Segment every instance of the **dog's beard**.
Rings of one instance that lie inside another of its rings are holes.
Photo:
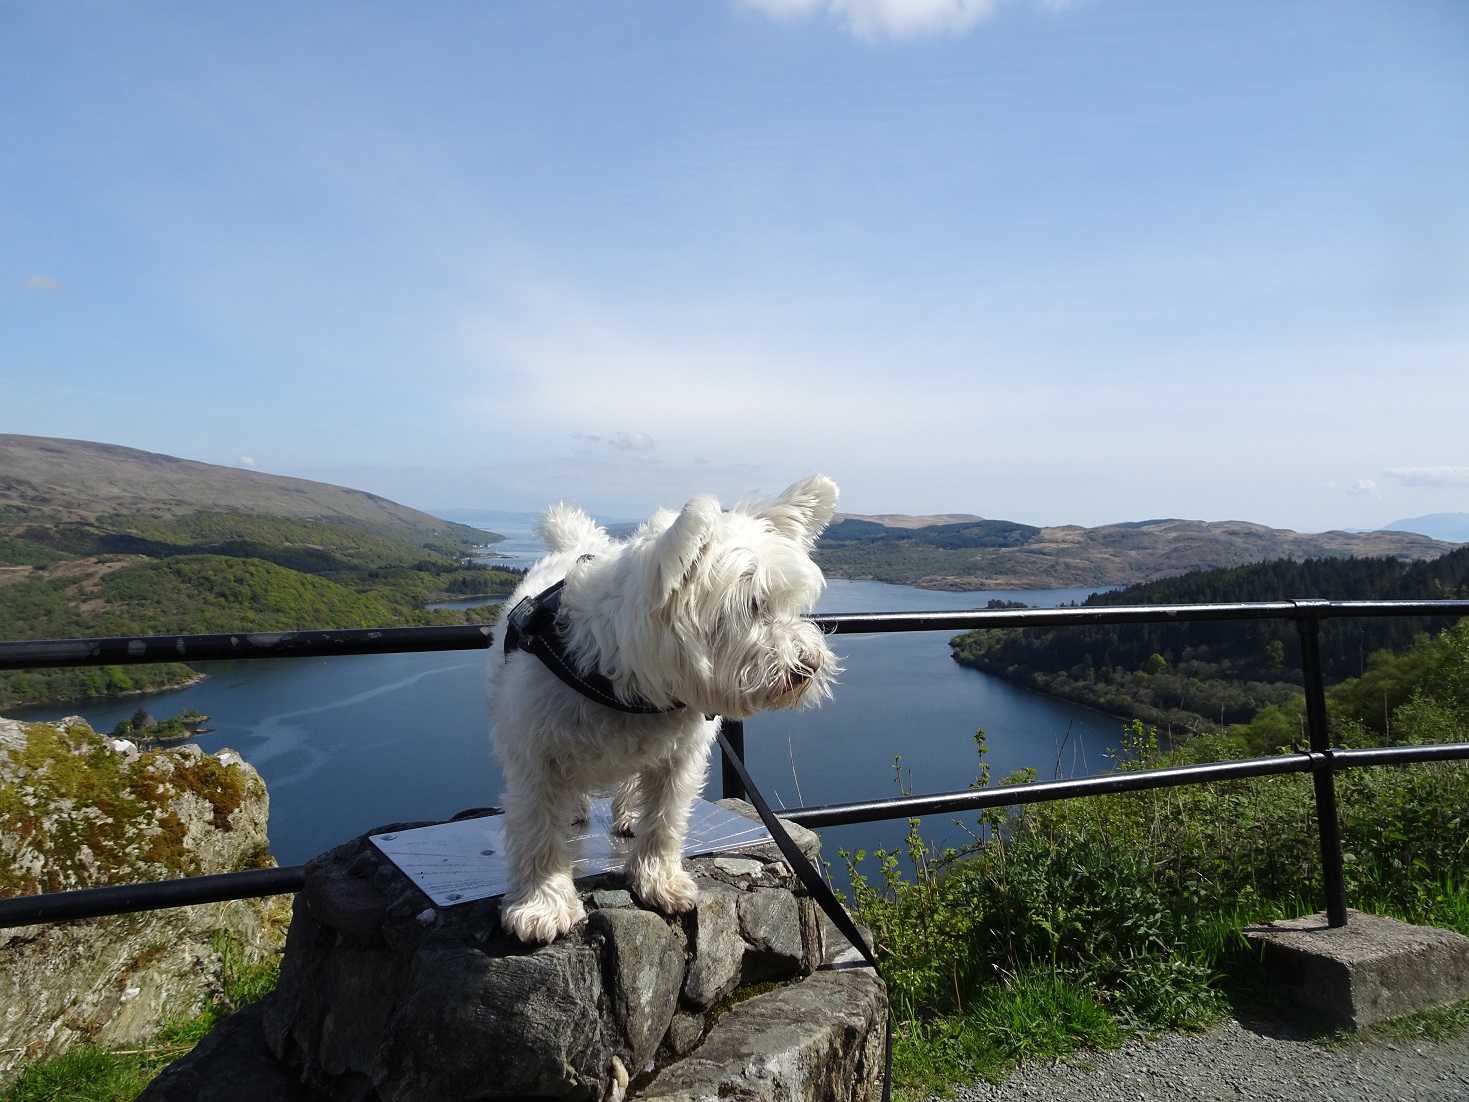
[[[774,646],[769,638],[739,648],[736,654],[724,656],[733,674],[725,678],[719,676],[720,658],[714,662],[713,695],[720,697],[720,707],[710,709],[732,718],[743,718],[766,709],[792,709],[815,705],[831,696],[831,688],[841,670],[836,658],[826,646],[820,632],[779,633],[779,644]],[[720,685],[729,687],[721,692]]]

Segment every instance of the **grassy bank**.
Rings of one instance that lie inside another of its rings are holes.
[[[6,1092],[0,1093],[0,1102],[131,1102],[171,1062],[190,1050],[219,1022],[233,1012],[264,997],[274,988],[280,967],[277,963],[250,964],[243,961],[236,944],[220,935],[214,945],[222,960],[221,992],[197,1017],[172,1023],[142,1045],[127,1049],[110,1049],[93,1045],[77,1047],[53,1059],[28,1067]]]
[[[940,853],[926,846],[916,820],[902,851],[844,855],[852,869],[856,912],[875,932],[899,1024],[895,1064],[899,1085],[909,1092],[941,1090],[954,1083],[997,1077],[1019,1060],[1057,1056],[1085,1047],[1107,1047],[1134,1033],[1206,1027],[1231,1009],[1257,1009],[1278,997],[1266,987],[1238,930],[1243,924],[1319,911],[1323,900],[1311,781],[1305,776],[1282,776],[1030,806],[1006,816],[993,811],[970,823],[970,845]],[[1464,762],[1353,770],[1337,776],[1349,903],[1352,907],[1469,933],[1469,767]],[[1469,740],[1469,624],[1398,658],[1379,661],[1379,684],[1355,691],[1400,697],[1378,730],[1338,709],[1333,741],[1356,745]],[[1156,730],[1134,722],[1117,768],[1137,769],[1244,755],[1277,733],[1269,722],[1159,750]],[[978,785],[988,783],[982,735]]]

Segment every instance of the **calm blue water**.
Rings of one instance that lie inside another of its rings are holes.
[[[195,740],[209,753],[230,746],[259,769],[271,793],[270,835],[279,862],[295,864],[367,829],[392,821],[443,819],[462,809],[498,802],[503,782],[490,756],[481,652],[215,662],[200,666],[209,678],[186,690],[103,702],[14,710],[13,718],[50,719],[77,712],[104,732],[142,705],[161,719],[192,707],[211,716],[212,731]],[[1028,765],[1047,778],[1059,772],[1067,776],[1108,768],[1103,751],[1117,744],[1122,721],[1025,691],[951,661],[946,632],[837,637],[832,640],[845,668],[832,701],[815,710],[766,714],[747,723],[747,754],[751,770],[775,807],[896,796],[892,765],[898,755],[915,793],[963,790],[978,771],[972,735],[981,726],[988,733],[993,778]],[[872,582],[832,581],[818,609],[824,613],[982,608],[991,597],[1057,606],[1091,591],[942,593]],[[824,832],[826,852],[897,844],[906,828],[900,823],[831,828]],[[958,843],[963,835],[945,817],[923,824],[932,837]]]

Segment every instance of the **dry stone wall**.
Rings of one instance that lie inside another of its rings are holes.
[[[616,876],[579,881],[589,918],[551,946],[527,947],[500,930],[498,899],[436,909],[364,836],[313,860],[296,903],[280,983],[265,1003],[234,1018],[155,1081],[139,1102],[279,1100],[283,1102],[462,1102],[538,1098],[618,1102],[625,1097],[867,1100],[876,1098],[887,997],[879,979],[856,961],[828,961],[826,923],[771,844],[688,862],[701,890],[692,914],[671,919],[641,907]],[[817,856],[816,836],[793,826],[809,853]]]

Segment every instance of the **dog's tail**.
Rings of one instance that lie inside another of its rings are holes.
[[[602,545],[610,542],[607,534],[582,508],[562,500],[552,505],[537,522],[535,530],[552,552],[568,551],[593,545]]]

